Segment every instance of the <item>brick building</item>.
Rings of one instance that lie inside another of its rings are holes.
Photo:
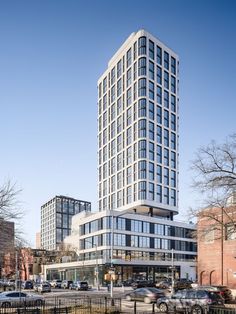
[[[226,285],[232,288],[236,289],[236,208],[231,206],[226,208],[217,208],[204,210],[205,214],[210,211],[209,216],[204,214],[199,220],[198,223],[198,277],[200,284],[213,285]]]
[[[14,249],[14,222],[7,221],[2,218],[0,218],[0,279],[4,273],[5,263],[5,255],[7,254],[9,255],[13,253]]]

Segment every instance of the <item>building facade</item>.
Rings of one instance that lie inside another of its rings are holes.
[[[202,215],[198,222],[198,266],[197,264],[199,283],[206,285],[226,285],[232,289],[236,289],[236,223],[235,225],[236,217],[236,210],[235,206],[230,206],[223,209],[219,208],[207,209],[204,210],[205,214]],[[209,215],[205,212],[210,211]]]
[[[161,216],[171,217],[178,212],[178,87],[179,60],[177,55],[160,41],[144,30],[132,34],[125,42],[109,62],[107,69],[98,81],[98,162],[99,210],[120,210],[132,209],[144,211],[150,210]]]
[[[72,216],[82,211],[91,211],[91,203],[89,202],[76,199],[59,195],[61,196],[56,196],[41,207],[41,233],[40,231],[41,239],[41,248],[48,250],[56,250],[63,241],[65,237],[69,235],[71,230],[71,222]]]
[[[0,228],[1,232],[0,241],[0,278],[4,277],[6,273],[12,258],[14,258],[14,246],[15,240],[14,242],[15,237],[14,222],[7,221],[2,218],[0,218]]]
[[[50,279],[55,276],[61,276],[73,279],[83,278],[89,280],[95,277],[95,273],[99,272],[99,281],[103,283],[105,274],[114,266],[118,281],[134,279],[146,279],[155,280],[159,277],[170,277],[173,263],[176,277],[182,277],[196,279],[196,241],[192,237],[192,231],[196,229],[194,225],[173,221],[174,215],[178,213],[178,146],[179,128],[178,123],[179,117],[178,108],[179,60],[177,54],[145,30],[140,30],[129,37],[109,62],[107,69],[98,81],[98,201],[99,213],[81,213],[73,217],[74,224],[72,234],[65,241],[75,247],[78,255],[78,261],[70,264],[62,265],[48,265],[45,271],[45,278]]]

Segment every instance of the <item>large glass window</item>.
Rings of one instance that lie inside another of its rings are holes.
[[[154,120],[154,103],[150,101],[149,102],[149,119]]]
[[[149,123],[149,138],[150,140],[154,140],[154,123],[150,122]]]
[[[132,182],[132,167],[131,166],[127,168],[127,184],[131,184]]]
[[[157,61],[157,62],[160,66],[162,63],[162,48],[158,46],[156,46]]]
[[[176,149],[176,134],[172,132],[171,133],[171,147],[172,149]]]
[[[150,238],[148,237],[144,237],[140,236],[139,239],[139,247],[146,248],[150,248]]]
[[[169,150],[165,148],[164,151],[164,164],[165,166],[169,166]]]
[[[126,238],[125,234],[116,234],[115,232],[114,237],[114,245],[117,246],[126,246]]]
[[[154,63],[150,61],[149,62],[149,78],[152,80],[154,80]]]
[[[154,100],[154,83],[150,81],[149,82],[149,98],[152,100]]]
[[[155,161],[154,160],[154,143],[150,142],[149,143],[149,160]]]
[[[159,165],[157,165],[157,181],[158,183],[162,183],[162,167]]]
[[[157,126],[157,142],[160,144],[162,144],[162,128],[159,126]]]
[[[146,179],[146,175],[147,171],[146,166],[146,161],[139,161],[138,163],[138,167],[139,179]]]
[[[144,37],[140,37],[138,40],[138,55],[146,54],[146,37],[142,36]]]
[[[149,180],[154,180],[154,163],[150,162],[149,163]]]
[[[138,134],[139,138],[144,137],[146,137],[146,120],[144,119],[142,119],[138,121]]]
[[[167,147],[169,147],[169,131],[165,129],[164,130],[164,145]]]
[[[132,140],[132,127],[129,127],[127,130],[127,139],[126,144],[129,145],[131,144]]]
[[[171,170],[171,187],[176,187],[176,172],[173,170]]]
[[[162,163],[162,150],[161,146],[157,145],[157,163]]]
[[[132,91],[130,87],[127,91],[127,99],[126,97],[127,102],[127,106],[131,105],[132,99]]]
[[[162,124],[162,108],[159,106],[157,106],[157,122],[158,124]]]
[[[174,112],[176,112],[176,97],[173,95],[171,95],[171,110]]]
[[[169,95],[168,91],[164,91],[164,106],[167,108],[169,108]]]
[[[154,60],[154,42],[150,40],[149,41],[149,58]]]
[[[162,88],[158,86],[157,87],[157,102],[160,104],[162,104]]]
[[[131,70],[130,68],[127,72],[126,81],[126,87],[128,88],[130,86],[131,82]]]
[[[141,117],[146,117],[146,99],[140,99],[138,102],[138,116]]]
[[[142,221],[136,220],[131,220],[131,231],[133,232],[137,232],[142,233]]]
[[[146,140],[142,140],[138,142],[138,158],[146,158]]]
[[[143,79],[139,79],[138,82],[138,95],[139,97],[144,96],[146,96],[146,79],[142,78]]]
[[[157,83],[161,85],[162,83],[162,70],[158,65],[157,68],[157,74],[156,72],[157,79]]]
[[[121,60],[117,63],[117,80],[121,75],[122,71]]]
[[[176,59],[173,57],[171,57],[171,71],[175,76],[176,74]]]
[[[157,202],[162,203],[162,186],[161,185],[157,185],[157,187],[156,198]]]
[[[168,70],[169,70],[169,55],[165,50],[164,55],[164,68]]]
[[[164,126],[168,128],[169,126],[169,112],[166,110],[164,110]]]
[[[169,76],[168,72],[164,71],[164,87],[167,89],[169,89]]]
[[[169,205],[169,188],[165,187],[164,188],[164,204]]]
[[[139,200],[147,199],[146,198],[146,181],[140,181],[138,184],[138,196]]]
[[[168,168],[164,168],[164,183],[165,185],[169,185],[169,169]]]
[[[146,76],[146,58],[144,57],[140,58],[138,60],[138,76]]]
[[[171,167],[175,169],[176,169],[176,153],[175,152],[171,152]]]
[[[171,129],[174,131],[176,131],[176,118],[175,114],[172,114],[171,112]]]
[[[127,68],[130,66],[132,61],[131,48],[127,51],[126,57],[127,63]]]
[[[130,204],[132,201],[132,188],[130,185],[127,189],[127,204]]]
[[[172,93],[176,93],[176,81],[175,77],[171,76],[171,91]]]

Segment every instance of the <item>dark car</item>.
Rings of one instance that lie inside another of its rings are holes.
[[[145,303],[149,303],[156,302],[157,299],[161,297],[164,297],[165,295],[163,291],[159,289],[151,287],[147,287],[149,288],[139,288],[127,294],[126,295],[126,300],[130,301],[134,300],[137,301],[144,301]]]
[[[155,283],[151,281],[145,280],[138,280],[140,281],[136,281],[132,283],[132,288],[134,289],[148,287],[156,287]]]
[[[84,291],[88,290],[89,286],[88,287],[88,282],[86,281],[75,281],[77,282],[73,282],[69,287],[69,289],[74,290],[86,290]]]
[[[230,302],[234,299],[231,291],[227,286],[217,285],[213,285],[211,286],[199,286],[195,289],[204,289],[210,291],[212,291],[222,296],[225,301],[225,303],[229,303]]]
[[[56,279],[54,280],[50,283],[52,288],[61,288],[62,280]]]
[[[188,290],[180,290],[171,297],[165,297],[157,299],[157,306],[160,312],[177,311],[187,311],[193,314],[201,314],[207,312],[210,305],[219,305],[224,306],[224,301],[222,297],[214,292],[205,290],[200,290],[190,289]]]
[[[73,281],[69,280],[63,280],[61,284],[61,288],[65,289],[69,289],[70,285],[73,284]]]
[[[181,279],[174,282],[174,287],[175,291],[181,290],[184,289],[190,289],[192,288],[191,283],[192,285],[192,281],[185,279]]]
[[[21,286],[22,289],[33,289],[33,282],[28,280],[24,282],[23,282]]]
[[[162,280],[156,283],[156,287],[162,289],[169,289],[170,291],[171,287],[171,281],[167,280]]]

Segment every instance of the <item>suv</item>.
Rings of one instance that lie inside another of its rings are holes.
[[[73,284],[73,281],[69,280],[63,280],[61,286],[61,288],[65,289],[69,289],[70,285]]]
[[[24,289],[33,289],[33,282],[28,280],[26,281],[21,284],[21,288]]]
[[[212,291],[222,296],[225,302],[226,303],[231,302],[233,300],[233,296],[231,290],[226,286],[216,285],[212,285],[214,286],[200,286],[196,288],[199,289],[204,289],[208,291]]]
[[[199,314],[203,313],[207,310],[209,306],[214,305],[224,305],[224,301],[222,297],[214,292],[201,289],[196,290],[193,289],[189,290],[181,290],[176,293],[170,297],[164,297],[157,300],[157,306],[160,312],[177,311],[189,311],[193,314]]]
[[[69,289],[74,290],[88,290],[88,282],[86,281],[77,281],[73,283],[69,286]]]

